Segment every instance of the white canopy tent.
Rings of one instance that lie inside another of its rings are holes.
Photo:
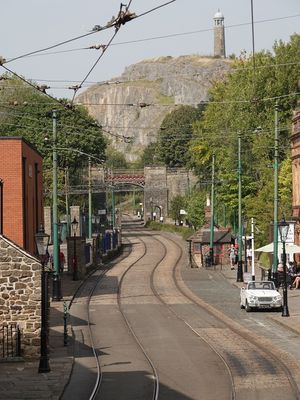
[[[291,255],[295,254],[300,253],[300,246],[297,245],[292,243],[286,243],[285,247],[286,253],[286,254]],[[260,252],[273,253],[274,246],[273,242],[254,250],[256,251],[254,252]],[[283,252],[283,247],[281,242],[279,242],[278,245],[278,254],[282,254]]]

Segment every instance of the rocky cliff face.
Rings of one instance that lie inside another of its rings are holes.
[[[125,154],[128,161],[136,160],[146,146],[152,142],[156,141],[157,133],[166,114],[172,111],[179,105],[191,105],[195,106],[202,101],[208,100],[208,91],[214,81],[222,78],[230,67],[230,61],[228,60],[196,56],[181,56],[176,58],[170,57],[165,57],[143,61],[127,67],[121,77],[112,79],[109,84],[102,84],[94,85],[76,98],[76,102],[83,104],[88,108],[90,114],[98,120],[104,130],[109,131],[108,135],[117,149]],[[130,143],[123,140],[117,136],[125,136],[131,138]]]

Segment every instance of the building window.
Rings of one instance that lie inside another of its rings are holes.
[[[196,254],[200,254],[201,252],[201,243],[199,242],[193,242],[193,253]]]

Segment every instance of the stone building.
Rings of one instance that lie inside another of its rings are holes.
[[[38,357],[40,349],[40,326],[41,304],[41,265],[38,260],[11,241],[0,234],[0,327],[13,325],[17,323],[21,330],[21,347],[22,351],[21,355],[29,359]]]
[[[198,230],[195,234],[188,238],[189,246],[189,253],[190,265],[193,267],[201,267],[205,266],[205,262],[210,253],[210,229],[211,211],[211,207],[208,203],[205,208],[205,222],[202,228]],[[228,253],[230,246],[234,241],[234,239],[229,229],[224,228],[214,225],[213,238],[213,251],[214,257],[213,264],[219,264],[223,265],[229,263],[229,258]]]
[[[1,219],[0,217],[1,228],[0,232],[24,249],[32,254],[35,254],[35,245],[34,236],[43,220],[43,197],[42,174],[42,157],[33,147],[28,141],[21,137],[0,137],[0,177],[1,183]]]
[[[226,57],[225,46],[225,34],[224,21],[224,17],[222,13],[218,10],[214,17],[214,56],[217,57],[225,58]]]

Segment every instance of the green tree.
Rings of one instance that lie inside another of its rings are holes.
[[[125,158],[124,154],[114,148],[111,145],[107,147],[106,156],[107,162],[106,160],[106,165],[108,168],[117,169],[126,169],[128,168],[128,164]]]
[[[286,177],[291,175],[286,173],[287,169],[286,163],[290,166],[289,151],[289,135],[292,113],[297,103],[298,80],[300,75],[300,38],[299,34],[294,34],[288,43],[280,42],[275,43],[273,53],[264,51],[255,54],[255,70],[253,70],[253,59],[244,54],[232,61],[232,67],[230,73],[222,80],[215,83],[210,93],[210,102],[204,112],[200,121],[194,123],[194,138],[190,145],[190,165],[195,169],[200,179],[209,178],[211,153],[216,153],[216,177],[219,203],[226,204],[228,210],[236,208],[238,200],[237,181],[238,135],[241,134],[242,183],[243,212],[256,218],[262,226],[263,234],[259,240],[268,240],[269,225],[273,218],[274,170],[271,168],[274,162],[274,118],[275,102],[278,101],[280,107],[279,116],[279,159],[281,167],[279,184],[280,208],[284,208],[285,212],[291,209],[291,180]]]
[[[178,221],[178,223],[181,219],[180,210],[185,208],[186,200],[185,202],[185,197],[180,195],[177,195],[171,200],[170,205],[169,213],[170,217],[174,219],[175,223]]]
[[[163,161],[168,167],[181,167],[187,165],[188,161],[187,151],[188,145],[192,138],[193,131],[192,126],[195,121],[201,118],[203,107],[196,108],[189,106],[182,106],[166,115],[161,125],[161,128],[158,137],[158,143],[157,147],[159,160]]]
[[[157,165],[158,164],[157,155],[157,143],[150,143],[145,149],[143,153],[140,157],[136,164],[137,169],[138,168],[142,168],[145,166]]]
[[[66,100],[55,101],[27,85],[22,80],[5,75],[0,85],[0,101],[1,105],[0,124],[0,135],[5,136],[22,136],[30,142],[42,155],[44,159],[43,175],[45,188],[50,190],[52,186],[52,132],[53,128],[52,111],[56,109],[57,119],[57,145],[59,173],[59,188],[63,183],[64,171],[67,166],[70,174],[71,185],[77,182],[78,171],[87,166],[88,155],[92,156],[92,163],[102,163],[105,159],[106,141],[103,136],[102,131],[95,120],[89,116],[85,108],[76,105],[73,109],[68,109]]]
[[[206,194],[204,191],[194,190],[191,194],[187,196],[186,201],[187,221],[192,225],[194,229],[198,229],[202,227],[204,225],[205,219],[205,215],[204,210],[206,198]]]

